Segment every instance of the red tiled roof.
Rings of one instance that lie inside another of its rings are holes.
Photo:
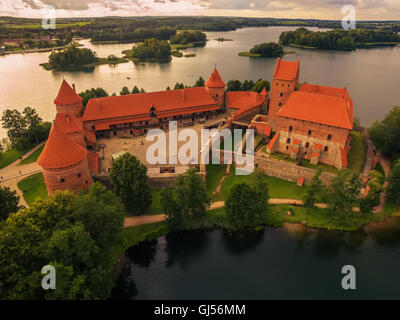
[[[57,105],[66,105],[78,103],[82,101],[82,99],[68,83],[64,80],[63,81],[60,88],[60,89],[56,98],[53,102]]]
[[[87,155],[87,150],[82,147],[77,143],[67,136],[62,130],[55,126],[53,126],[50,132],[49,137],[43,150],[37,162],[42,168],[50,169],[67,167],[75,164],[85,159]]]
[[[297,181],[298,186],[299,185],[303,185],[305,180],[304,177],[299,177]]]
[[[314,150],[322,150],[322,145],[320,144],[314,144],[313,147]]]
[[[273,77],[274,79],[279,80],[285,80],[289,81],[294,80],[298,77],[300,65],[300,61],[299,60],[294,62],[281,60],[281,58],[278,58],[277,61],[274,72]]]
[[[87,141],[92,142],[90,143],[96,144],[97,140],[95,132],[85,129],[84,130],[84,136],[86,137]]]
[[[320,94],[298,91],[291,94],[286,104],[278,111],[278,115],[285,117],[308,121],[348,129],[352,129],[352,118],[351,120],[349,111],[350,107],[346,101],[341,98]]]
[[[79,132],[83,130],[83,123],[81,119],[77,118],[74,116],[69,115],[65,113],[58,113],[56,116],[55,121],[57,128],[61,129],[65,134]]]
[[[87,156],[89,168],[90,172],[93,173],[97,174],[99,170],[99,156],[97,152],[92,151],[88,151],[88,155]]]
[[[255,92],[249,91],[232,91],[226,93],[227,97],[226,101],[227,103],[227,107],[233,109],[240,109],[234,113],[234,118],[236,119],[244,112],[250,110],[259,106],[264,102],[262,96]]]
[[[344,148],[340,148],[341,157],[342,167],[344,167],[344,168],[348,166],[347,158],[347,154],[345,149]]]
[[[182,109],[189,108],[193,109],[188,113],[202,112],[195,109],[197,108],[204,110],[215,110],[219,108],[214,100],[213,100],[204,87],[197,87],[195,88],[189,88],[174,90],[154,92],[139,94],[106,97],[102,98],[95,98],[90,100],[85,110],[83,117],[83,121],[100,120],[102,119],[109,120],[113,118],[128,117],[149,117],[151,108],[154,107],[157,118],[168,116],[182,114]],[[123,124],[127,120],[121,120]]]
[[[210,78],[205,82],[205,86],[208,87],[216,88],[225,87],[225,84],[218,72],[216,68],[215,68],[211,74]]]
[[[269,94],[265,87],[264,87],[262,91],[259,93],[263,96],[268,96]]]

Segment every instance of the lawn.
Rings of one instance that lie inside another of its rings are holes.
[[[352,131],[350,135],[351,135],[351,149],[348,155],[348,168],[352,171],[356,173],[362,173],[364,166],[366,154],[366,147],[364,141],[360,132]]]
[[[152,202],[150,208],[146,214],[154,214],[154,215],[163,213],[163,209],[160,202],[161,200],[161,194],[163,190],[161,189],[154,189],[150,192],[152,192]]]
[[[1,169],[9,165],[20,158],[21,157],[23,153],[20,151],[14,148],[13,149],[6,151],[0,154],[0,169]]]
[[[301,200],[304,193],[304,187],[300,187],[295,183],[268,176],[266,177],[269,189],[269,194],[270,198],[291,199],[296,199]],[[224,181],[222,185],[220,193],[216,195],[213,199],[213,201],[226,199],[232,187],[235,183],[250,182],[250,175],[235,175],[235,168],[231,166],[231,170],[229,175]]]
[[[219,183],[223,177],[227,167],[227,165],[213,164],[209,164],[206,168],[207,173],[206,182],[206,189],[208,194],[211,195],[216,189]]]
[[[34,151],[32,154],[20,162],[18,165],[25,165],[31,163],[36,162],[42,152],[44,148],[44,144],[43,146]]]
[[[24,198],[28,205],[30,205],[37,199],[45,199],[48,195],[46,187],[42,173],[37,173],[26,178],[17,183],[18,187],[23,193]]]

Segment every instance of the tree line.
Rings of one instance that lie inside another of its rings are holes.
[[[73,45],[59,52],[52,52],[49,57],[49,64],[55,69],[63,69],[73,67],[77,67],[96,62],[96,55],[91,49],[85,48],[79,48]]]

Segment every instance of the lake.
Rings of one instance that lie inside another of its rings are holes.
[[[312,299],[400,299],[400,236],[400,222],[392,219],[390,227],[378,228],[369,232],[361,231],[348,233],[306,229],[293,226],[286,228],[273,228],[267,227],[262,231],[244,236],[230,235],[220,230],[173,233],[152,242],[144,242],[127,250],[121,264],[121,273],[112,294],[112,299]],[[341,270],[344,265],[353,265],[356,270],[356,290],[343,290],[341,286],[342,277]]]
[[[43,119],[50,121],[55,117],[54,99],[58,92],[63,76],[70,84],[75,83],[78,92],[98,86],[105,88],[110,94],[114,92],[119,93],[123,86],[128,86],[131,90],[135,85],[148,91],[164,90],[168,86],[173,87],[177,81],[191,86],[201,76],[207,80],[215,64],[226,83],[229,79],[251,79],[256,80],[260,78],[271,80],[276,60],[272,58],[251,58],[237,56],[240,51],[249,51],[253,45],[268,41],[277,41],[281,32],[296,29],[295,27],[271,27],[267,28],[246,28],[228,32],[207,32],[208,42],[205,47],[187,49],[185,53],[196,53],[196,58],[173,58],[170,63],[160,64],[135,64],[131,62],[112,67],[107,65],[98,66],[93,72],[59,72],[45,71],[39,64],[48,61],[49,53],[16,54],[0,57],[0,112],[7,108],[16,108],[20,110],[27,106],[35,107]],[[400,105],[400,47],[388,48],[360,49],[353,52],[317,51],[293,48],[285,48],[297,53],[284,56],[284,59],[292,60],[301,59],[300,81],[339,87],[347,87],[355,104],[355,115],[361,119],[363,125],[369,125],[373,120],[380,119],[395,105]],[[93,45],[86,39],[81,43],[98,53],[98,57],[106,57],[110,54],[121,55],[121,51],[131,48],[133,44]],[[214,39],[222,37],[235,41],[218,42]],[[0,130],[0,136],[4,136],[4,130]],[[322,30],[314,28],[310,30]]]

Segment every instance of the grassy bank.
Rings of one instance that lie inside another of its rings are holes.
[[[31,150],[36,146],[32,145],[30,146],[24,150],[20,151],[15,148],[13,148],[0,154],[0,169],[1,169],[11,164],[19,159],[25,154]]]
[[[46,187],[42,173],[37,173],[22,180],[17,184],[18,188],[23,192],[23,196],[28,205],[30,205],[37,199],[45,199],[48,195]]]
[[[263,57],[259,54],[256,54],[248,52],[241,52],[237,55],[244,57],[262,58],[275,58],[280,56],[278,56]],[[284,51],[284,55],[290,54],[294,54],[296,52],[294,51]]]
[[[169,57],[165,59],[154,58],[142,59],[135,58],[131,55],[133,55],[133,50],[125,50],[121,53],[124,54],[124,59],[128,59],[136,63],[142,62],[159,63],[166,63],[171,61],[171,57]]]
[[[357,173],[362,173],[364,166],[366,154],[367,149],[363,139],[361,133],[356,131],[352,131],[350,134],[351,138],[351,142],[350,145],[351,147],[350,151],[348,155],[348,168],[354,172]]]
[[[42,152],[44,148],[44,144],[43,146],[34,151],[33,153],[26,158],[21,161],[18,165],[24,165],[32,163],[37,161],[37,160]]]

